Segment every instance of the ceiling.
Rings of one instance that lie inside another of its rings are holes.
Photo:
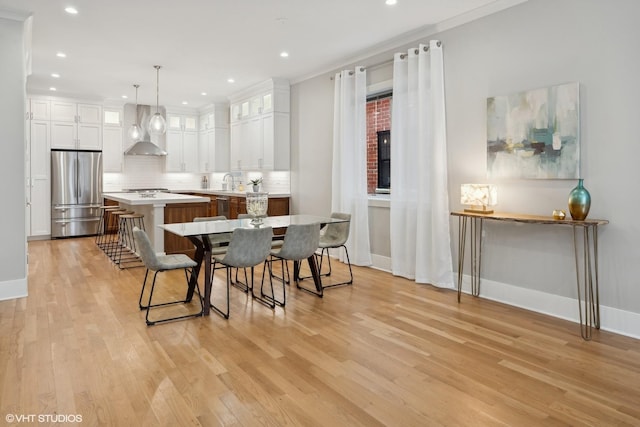
[[[28,78],[27,91],[32,94],[43,94],[118,102],[135,102],[134,83],[140,84],[138,103],[155,105],[156,99],[156,72],[153,65],[160,65],[160,105],[180,106],[186,100],[188,107],[196,108],[222,100],[236,92],[272,77],[286,78],[295,81],[337,68],[362,57],[380,52],[434,31],[437,24],[454,21],[465,15],[491,13],[518,2],[513,0],[398,0],[396,5],[389,6],[382,0],[201,0],[159,1],[155,0],[0,0],[0,10],[33,15],[32,50],[32,75]],[[79,14],[71,15],[63,10],[69,6],[75,7]],[[57,58],[56,52],[66,52],[67,58]],[[289,52],[289,58],[280,58],[281,51]],[[60,78],[52,78],[51,73],[58,73]]]

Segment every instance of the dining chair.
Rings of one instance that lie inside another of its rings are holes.
[[[224,249],[213,251],[213,248],[224,248],[229,242],[231,237],[231,233],[221,233],[217,234],[211,234],[207,235],[208,240],[212,249],[212,252],[215,252],[219,254],[224,253]],[[223,221],[227,220],[226,216],[222,215],[217,216],[209,217],[195,217],[192,222],[215,221]]]
[[[323,285],[323,288],[329,288],[333,287],[353,284],[353,275],[347,248],[345,244],[349,237],[351,214],[334,212],[329,217],[342,220],[344,222],[328,223],[321,229],[318,249],[321,249],[320,254],[315,254],[318,261],[318,269],[320,276],[326,277],[330,276],[332,271],[331,258],[329,255],[329,249],[333,249],[344,248],[345,253],[350,274],[350,279],[347,281]],[[322,274],[322,269],[324,254],[327,257],[328,271]],[[301,280],[311,276],[300,277]]]
[[[226,251],[231,238],[231,233],[220,233],[218,234],[211,234],[207,236],[211,248],[212,256],[223,255]],[[235,269],[235,279],[231,281],[231,285],[238,288],[247,293],[249,288],[247,284],[238,279],[238,269]],[[193,219],[194,222],[205,221],[212,221],[227,220],[226,216],[222,215],[221,216],[207,217],[197,217]],[[252,216],[248,214],[238,214],[238,219],[252,218]]]
[[[286,304],[286,295],[285,266],[286,262],[290,260],[298,263],[313,256],[319,244],[320,226],[319,222],[309,224],[290,224],[286,231],[282,246],[278,249],[272,249],[270,253],[271,257],[266,262],[270,275],[273,276],[273,272],[272,265],[274,260],[281,260],[282,277],[277,279],[283,283],[283,293],[282,300],[278,300],[274,294],[272,303],[282,306]],[[303,289],[299,285],[298,275],[294,273],[294,278],[299,289]]]
[[[283,243],[283,242],[282,238],[277,238],[279,237],[275,236],[275,239],[273,239],[271,244],[272,248],[281,247]],[[253,219],[253,215],[246,213],[242,213],[238,214],[237,219]]]
[[[274,233],[274,238],[272,239],[271,244],[272,249],[281,247],[283,243],[283,239],[281,235],[275,235]],[[240,281],[238,279],[238,274],[236,269],[235,281],[231,284],[242,289],[247,292],[248,287]],[[239,213],[236,219],[253,219],[253,215],[246,213]],[[286,278],[285,283],[288,284],[289,282],[289,275],[288,266],[286,266]],[[281,279],[277,276],[270,275],[270,279],[280,280]]]
[[[203,312],[202,298],[200,292],[198,284],[196,282],[196,290],[201,309],[195,313],[171,317],[167,317],[156,320],[149,320],[150,309],[160,307],[190,302],[188,299],[151,304],[156,285],[156,281],[158,273],[173,270],[184,269],[187,286],[189,286],[189,276],[186,272],[192,273],[197,263],[184,254],[162,255],[157,255],[146,232],[135,226],[133,230],[134,239],[141,258],[146,270],[139,300],[139,306],[141,310],[146,310],[145,322],[149,326],[163,322],[193,317],[197,317],[202,316]],[[152,283],[147,304],[143,305],[142,301],[147,282],[149,271],[154,271]]]
[[[262,272],[262,280],[260,292],[260,296],[256,296],[254,292],[254,267],[264,262],[269,255],[273,233],[271,227],[264,227],[251,229],[239,228],[235,229],[232,233],[230,241],[225,254],[214,256],[212,269],[214,273],[217,268],[216,265],[220,264],[225,268],[226,274],[226,291],[227,299],[226,312],[211,303],[211,307],[225,318],[229,318],[230,306],[230,287],[232,283],[232,269],[244,269],[245,279],[247,287],[247,291],[251,291],[252,297],[265,304],[273,308],[274,304],[266,299],[263,291],[265,271]],[[250,268],[251,273],[250,282],[247,275],[246,268]],[[271,293],[273,297],[273,287],[271,279]]]

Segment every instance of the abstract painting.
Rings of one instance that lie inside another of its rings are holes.
[[[489,178],[554,179],[578,179],[580,174],[580,157],[579,84],[577,82],[521,92],[509,95],[487,98],[487,173]]]

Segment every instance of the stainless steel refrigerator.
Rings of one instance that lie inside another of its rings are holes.
[[[51,238],[91,235],[96,235],[101,213],[102,197],[102,151],[95,151],[51,150],[51,177],[52,187],[51,200],[52,204],[51,219]]]

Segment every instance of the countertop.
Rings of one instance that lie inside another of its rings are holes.
[[[104,198],[130,205],[145,205],[164,204],[187,203],[208,203],[210,202],[209,198],[205,197],[196,196],[163,192],[153,193],[155,197],[143,197],[141,193],[130,193],[123,192],[119,193],[103,193]]]
[[[245,194],[252,191],[244,191],[244,192],[224,190],[204,189],[194,189],[192,190],[170,190],[171,192],[176,194],[189,193],[195,193],[212,195],[221,196],[244,197],[247,195]],[[268,193],[268,198],[277,198],[290,197],[290,193]]]

